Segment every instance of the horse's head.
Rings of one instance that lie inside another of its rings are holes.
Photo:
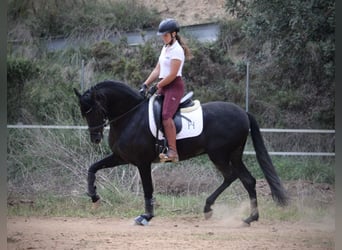
[[[103,131],[106,124],[107,116],[106,111],[97,98],[95,93],[91,90],[86,91],[82,96],[74,87],[74,91],[79,100],[80,109],[83,117],[87,120],[88,127],[90,134],[91,142],[98,144],[100,143],[103,137]]]

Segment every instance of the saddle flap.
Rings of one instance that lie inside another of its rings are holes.
[[[164,96],[158,95],[155,98],[154,102],[153,100],[153,113],[155,120],[156,125],[158,129],[164,133],[164,129],[162,125],[162,108]],[[176,113],[173,118],[175,125],[176,129],[176,133],[179,133],[182,127],[182,124],[180,114],[180,109],[178,108]]]

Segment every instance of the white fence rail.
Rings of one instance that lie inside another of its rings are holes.
[[[88,129],[88,127],[86,126],[79,126],[57,125],[7,125],[7,128],[18,129],[77,129],[81,130]],[[334,134],[335,130],[310,129],[273,129],[261,128],[260,131],[263,132],[268,133],[266,132],[273,133],[313,133],[330,134]],[[335,152],[269,152],[270,155],[293,156],[335,156]],[[253,151],[245,151],[244,154],[248,155],[252,155],[256,153]],[[107,126],[106,129],[110,129]]]

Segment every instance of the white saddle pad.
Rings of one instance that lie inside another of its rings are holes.
[[[182,128],[180,132],[176,136],[176,140],[181,139],[193,137],[200,135],[203,129],[203,115],[202,108],[199,101],[195,99],[194,103],[194,107],[192,107],[181,109],[181,114]],[[149,101],[149,107],[148,111],[149,115],[149,127],[151,132],[154,137],[157,137],[157,130],[154,116],[153,111],[153,103],[157,95],[153,95]],[[161,140],[164,138],[164,135],[160,130],[158,134],[158,139]]]

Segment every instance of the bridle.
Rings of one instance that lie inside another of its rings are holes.
[[[104,116],[104,121],[102,124],[89,127],[88,128],[91,134],[98,134],[93,132],[93,131],[101,128],[104,128],[109,125],[118,121],[142,105],[147,99],[145,99],[126,112],[113,119],[109,120],[107,118],[107,113],[105,109],[103,107],[101,108],[103,112]],[[89,107],[91,108],[84,113],[86,114],[90,113],[93,109],[93,107]],[[98,133],[100,133],[99,131]]]
[[[98,136],[102,137],[103,130],[99,131],[96,131],[101,128],[102,129],[106,126],[107,126],[106,118],[104,117],[106,117],[106,113],[104,109],[102,107],[102,109],[104,116],[103,120],[104,122],[100,125],[93,126],[89,127],[88,125],[88,129],[89,131],[91,136]],[[86,111],[84,113],[85,115],[88,114],[93,111],[93,107],[91,107]]]

